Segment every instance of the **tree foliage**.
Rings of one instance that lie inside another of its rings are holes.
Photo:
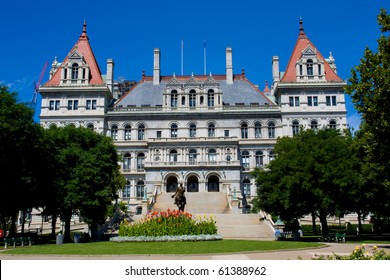
[[[390,116],[389,112],[390,108],[390,39],[389,35],[390,27],[390,17],[383,8],[378,16],[378,22],[382,34],[378,40],[377,52],[366,47],[364,53],[364,57],[360,60],[360,64],[351,70],[351,77],[347,86],[346,91],[351,97],[356,109],[361,113],[363,120],[363,125],[358,136],[360,145],[359,150],[362,161],[361,168],[363,183],[370,186],[368,197],[372,206],[371,210],[380,216],[390,217]]]
[[[275,148],[276,158],[263,170],[256,170],[254,174],[258,184],[258,207],[285,220],[290,221],[307,214],[316,214],[320,219],[323,231],[327,233],[327,225],[326,216],[331,215],[342,215],[348,208],[348,194],[355,184],[356,175],[353,167],[355,159],[351,152],[351,139],[349,135],[345,136],[335,129],[324,129],[319,131],[309,130],[302,131],[294,138],[286,137],[278,139]]]

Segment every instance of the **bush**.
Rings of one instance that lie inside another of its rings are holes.
[[[192,214],[176,210],[172,210],[168,209],[167,211],[153,212],[147,215],[139,221],[129,224],[126,220],[122,222],[119,228],[119,236],[167,236],[190,235],[215,235],[217,232],[216,222],[212,216],[209,217],[205,216],[197,216],[195,219]]]
[[[356,246],[355,250],[349,255],[337,255],[337,254],[322,256],[324,255],[316,255],[311,259],[318,260],[390,260],[390,254],[387,254],[384,250],[380,250],[375,246],[373,246],[372,253],[366,251],[365,246],[367,245],[363,244],[361,245],[363,246]]]

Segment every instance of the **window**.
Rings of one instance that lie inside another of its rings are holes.
[[[275,154],[273,150],[272,149],[269,153],[269,160],[270,162],[274,160],[275,158]]]
[[[186,102],[185,104],[186,100],[185,102],[185,96],[183,96],[182,99],[182,105],[185,106]]]
[[[92,110],[96,110],[97,106],[97,100],[92,100]]]
[[[230,133],[229,130],[224,130],[224,135],[225,137],[229,137]]]
[[[292,107],[299,107],[300,105],[300,97],[298,96],[292,97],[294,96],[290,96],[289,99],[289,106]]]
[[[337,104],[336,100],[336,96],[326,96],[326,105],[329,106],[336,106]]]
[[[114,124],[111,128],[111,137],[114,141],[117,140],[118,140],[118,127],[115,125]]]
[[[195,90],[190,90],[189,103],[189,107],[191,108],[195,108],[196,106],[196,94]]]
[[[322,75],[322,69],[321,64],[318,64],[318,74],[321,75]]]
[[[244,170],[248,170],[250,165],[249,164],[249,152],[247,151],[243,151],[241,155],[242,165],[242,166]]]
[[[157,138],[161,138],[162,136],[162,131],[156,131],[156,136]]]
[[[142,181],[138,181],[140,182],[137,182],[136,190],[136,194],[137,198],[143,198],[145,195],[145,189],[144,182]]]
[[[308,106],[318,106],[318,97],[316,96],[308,96]]]
[[[250,190],[251,184],[249,179],[244,179],[243,184],[243,194],[245,195],[249,195],[251,194]]]
[[[214,107],[214,90],[210,89],[208,92],[208,107]]]
[[[87,128],[91,130],[92,131],[94,131],[94,125],[92,124],[88,124]]]
[[[262,127],[260,123],[256,122],[255,125],[255,138],[261,138],[262,136],[262,135],[261,131]]]
[[[208,161],[211,163],[216,163],[217,160],[216,159],[217,156],[216,151],[215,149],[209,149],[208,154]]]
[[[169,161],[172,162],[177,162],[178,156],[178,154],[176,150],[171,150],[169,156]]]
[[[189,164],[194,165],[192,164],[196,164],[197,155],[197,151],[195,149],[191,149],[189,152]]]
[[[122,197],[126,198],[130,198],[130,195],[131,185],[130,181],[126,181],[126,185],[123,190],[122,193]]]
[[[177,103],[178,99],[177,101],[178,97],[177,92],[176,90],[172,90],[171,95],[171,107],[176,108],[178,104]]]
[[[86,110],[91,110],[91,102],[93,101],[89,100],[86,100]]]
[[[292,132],[293,136],[297,135],[299,132],[299,122],[295,120],[294,122],[293,120],[292,127]]]
[[[131,167],[131,157],[130,153],[126,153],[123,157],[123,171],[129,171]]]
[[[144,171],[144,167],[145,155],[143,153],[139,153],[137,156],[137,171],[142,171],[140,172]]]
[[[310,58],[308,61],[307,59],[307,65],[306,63],[307,69],[307,74],[309,77],[314,75],[313,72],[313,62]]]
[[[171,133],[170,131],[171,138],[177,138],[178,134],[178,128],[177,124],[172,124],[171,126],[171,131],[170,129]]]
[[[310,124],[311,129],[313,130],[317,130],[318,128],[318,122],[316,120],[312,120]]]
[[[263,165],[263,156],[264,156],[262,151],[256,151],[255,158],[256,163],[256,167],[262,167]]]
[[[130,125],[126,125],[125,128],[125,136],[124,134],[125,140],[131,140],[131,127]]]
[[[49,102],[49,110],[56,110],[56,111],[60,109],[60,100],[53,100]]]
[[[78,78],[78,72],[79,68],[77,63],[74,63],[72,66],[72,70],[71,79],[73,80],[77,80]]]
[[[189,133],[189,137],[193,138],[196,137],[196,126],[195,124],[191,124],[190,126]]]
[[[274,122],[270,122],[268,125],[268,137],[271,138],[275,138],[275,124]]]
[[[337,124],[335,120],[330,120],[329,123],[329,128],[334,129],[336,129],[337,128]]]
[[[87,101],[86,99],[86,110],[96,110],[97,102],[97,100],[96,99],[92,100],[88,99]]]
[[[68,110],[72,110],[73,108],[73,100],[68,100]]]
[[[241,138],[246,139],[248,138],[248,125],[245,123],[241,125]]]
[[[215,137],[215,125],[213,124],[209,124],[208,127],[208,137]]]
[[[144,140],[145,136],[145,126],[142,124],[141,123],[138,127],[138,140]]]

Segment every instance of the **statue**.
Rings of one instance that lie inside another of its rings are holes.
[[[186,198],[184,194],[185,190],[185,189],[183,186],[183,184],[180,184],[180,185],[176,190],[175,194],[171,196],[173,197],[171,198],[175,198],[174,203],[175,204],[177,205],[178,209],[184,212],[184,208],[186,204]]]

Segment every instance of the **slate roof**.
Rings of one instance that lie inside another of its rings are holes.
[[[233,84],[230,85],[226,84],[226,75],[212,75],[213,79],[219,83],[219,88],[223,95],[223,100],[224,104],[235,105],[239,103],[242,105],[250,105],[254,103],[261,105],[272,105],[275,103],[269,99],[256,87],[248,80],[241,75],[234,75]],[[163,105],[163,93],[166,88],[168,83],[174,78],[174,76],[164,76],[162,77],[159,85],[153,85],[153,77],[149,76],[145,76],[142,80],[120,99],[116,102],[114,107],[120,107],[149,105],[153,107]],[[210,76],[198,75],[200,76],[185,76],[175,77],[179,83],[183,84],[194,77],[198,83],[204,83]],[[206,84],[204,88],[208,88]]]

